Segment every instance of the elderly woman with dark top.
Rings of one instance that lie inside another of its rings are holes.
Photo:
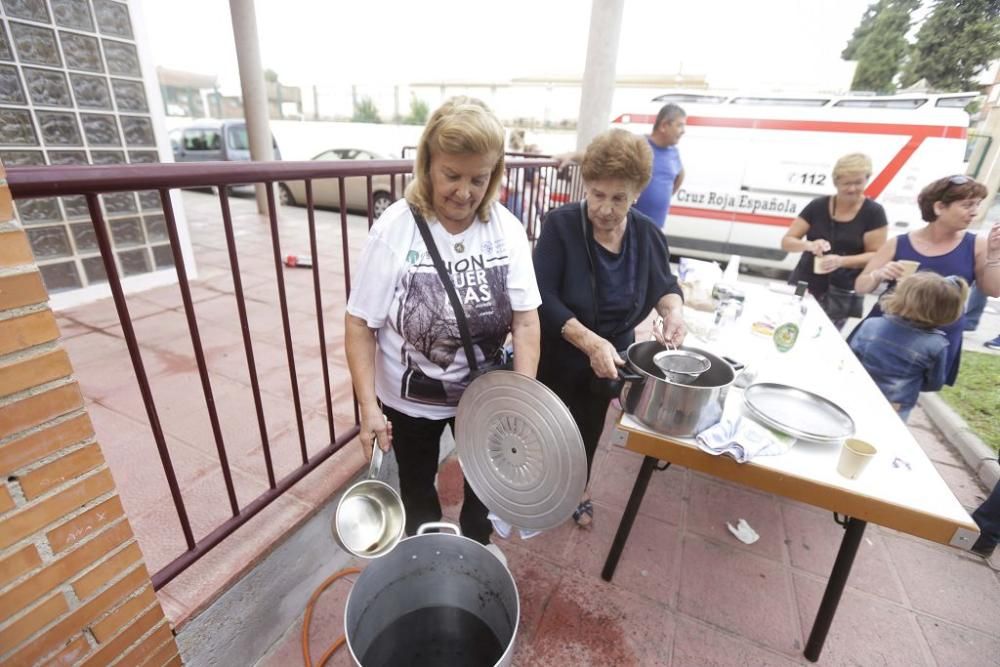
[[[825,296],[832,286],[851,291],[855,279],[861,270],[887,239],[887,218],[882,206],[864,195],[872,171],[871,159],[859,152],[842,156],[831,171],[836,194],[816,198],[806,205],[798,217],[793,221],[781,242],[781,249],[790,252],[803,252],[791,276],[789,283],[807,281],[811,293],[827,311]],[[838,328],[842,328],[847,318],[830,310],[829,314]]]
[[[854,283],[856,291],[863,294],[873,292],[885,283],[890,291],[906,273],[905,262],[918,262],[918,271],[932,271],[943,276],[959,276],[968,284],[975,283],[982,292],[989,296],[1000,297],[1000,223],[994,225],[985,237],[968,231],[987,192],[986,187],[963,174],[939,179],[924,187],[917,199],[922,218],[928,224],[920,229],[888,240],[870,260]],[[958,376],[965,320],[964,315],[953,323],[941,328],[949,340],[947,385],[953,385]],[[881,308],[877,305],[867,317],[882,317]]]
[[[651,219],[631,207],[651,177],[652,155],[645,138],[622,130],[611,130],[595,138],[586,150],[580,167],[585,187],[585,200],[557,208],[547,215],[533,256],[541,296],[542,349],[538,377],[566,403],[582,434],[590,470],[611,397],[601,380],[615,380],[624,361],[618,353],[635,341],[635,328],[655,309],[663,318],[653,334],[661,341],[680,346],[685,336],[680,285],[670,271],[668,244]],[[580,526],[589,526],[594,515],[588,492],[573,516]]]
[[[504,130],[498,119],[478,99],[453,97],[430,117],[418,145],[413,179],[402,199],[388,208],[371,228],[347,306],[345,341],[348,362],[360,410],[360,440],[369,456],[374,438],[385,451],[392,445],[399,464],[400,491],[406,512],[406,531],[412,535],[421,524],[441,520],[441,508],[435,484],[441,435],[447,425],[453,429],[457,403],[470,379],[470,368],[452,305],[418,226],[426,219],[429,235],[458,294],[468,324],[472,351],[480,367],[497,361],[509,333],[513,339],[515,371],[534,377],[539,353],[538,294],[527,237],[519,220],[495,201],[504,170]],[[463,534],[493,549],[488,511],[466,482],[460,524]]]

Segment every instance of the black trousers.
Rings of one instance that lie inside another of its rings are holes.
[[[440,521],[442,517],[441,507],[435,484],[435,478],[437,474],[441,436],[446,425],[454,431],[454,419],[437,420],[411,417],[383,404],[383,412],[392,424],[393,447],[399,467],[400,493],[406,513],[406,535],[414,535],[423,523]],[[463,502],[460,514],[460,528],[463,535],[483,544],[489,544],[493,525],[487,517],[488,510],[465,481]]]
[[[600,381],[591,372],[584,372],[572,381],[552,382],[549,386],[567,406],[580,431],[586,453],[589,479],[594,457],[603,428],[607,411],[611,400],[610,394],[600,390]]]

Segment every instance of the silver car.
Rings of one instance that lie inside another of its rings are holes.
[[[344,178],[346,205],[347,210],[368,212],[367,181],[365,176],[357,176]],[[372,209],[373,217],[377,218],[393,203],[391,175],[374,175],[372,179]],[[339,187],[338,178],[313,180],[313,200],[316,207],[340,208]],[[338,148],[325,151],[311,158],[318,161],[341,160],[378,160],[391,158],[367,150],[346,148]],[[279,182],[279,194],[282,205],[306,205],[305,185],[303,181]],[[403,186],[397,182],[397,192],[401,192]]]

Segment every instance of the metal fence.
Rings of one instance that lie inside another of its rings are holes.
[[[346,201],[347,178],[364,177],[366,184],[368,226],[374,224],[373,178],[389,179],[391,200],[401,197],[414,166],[411,160],[380,161],[165,164],[24,167],[8,169],[7,180],[15,200],[82,195],[86,200],[114,302],[165,478],[187,548],[151,577],[155,588],[160,589],[358,435],[358,407],[354,403],[354,424],[337,434],[332,407],[330,372],[326,349],[327,333],[324,322],[322,272],[316,237],[314,180],[335,178],[341,203]],[[99,195],[110,192],[157,191],[165,218],[173,260],[199,378],[232,516],[196,541],[160,419],[123,288],[111,236]],[[223,225],[239,320],[269,488],[241,507],[238,501],[193,301],[170,193],[173,189],[215,187]],[[264,183],[267,193],[267,213],[285,349],[302,464],[279,480],[275,475],[244,292],[230,205],[231,186]],[[312,260],[312,282],[328,427],[328,442],[312,455],[308,454],[282,262],[275,185],[303,180]],[[534,156],[508,161],[501,199],[524,223],[532,241],[536,238],[543,213],[551,208],[583,194],[577,167],[558,173],[553,159]],[[347,206],[339,206],[344,298],[351,288]]]

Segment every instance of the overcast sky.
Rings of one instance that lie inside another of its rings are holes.
[[[590,0],[508,0],[498,3],[475,0],[256,0],[263,65],[278,72],[283,82],[294,85],[346,83],[403,83],[445,79],[506,80],[513,77],[551,75],[582,76],[589,28]],[[828,88],[845,78],[840,53],[870,0],[625,0],[617,69],[618,75],[661,75],[678,73],[706,75],[712,86],[749,89],[788,84],[797,88]],[[144,0],[143,7],[155,64],[217,75],[223,87],[236,86],[237,69],[227,0]]]

